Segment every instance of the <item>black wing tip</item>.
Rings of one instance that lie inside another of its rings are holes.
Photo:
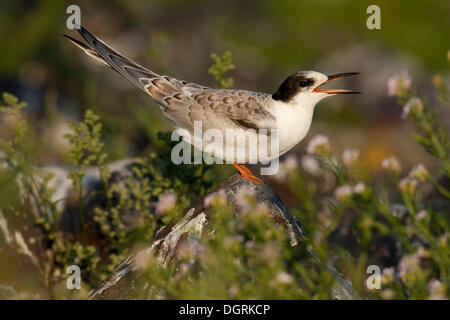
[[[79,43],[80,41],[66,34],[62,34],[62,36],[71,41],[77,42]]]
[[[73,44],[79,47],[84,50],[89,49],[90,49],[86,44],[81,41],[74,38],[68,35],[64,34],[62,36],[69,40]]]
[[[80,25],[75,25],[75,27],[78,32],[83,38],[89,42],[90,42],[89,39],[93,41],[97,39],[96,38],[91,32],[90,33],[87,29]]]

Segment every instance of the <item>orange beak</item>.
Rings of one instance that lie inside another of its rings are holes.
[[[312,91],[315,92],[319,92],[331,94],[360,94],[361,92],[354,91],[342,89],[319,89],[319,87],[336,80],[346,77],[348,77],[359,74],[358,72],[354,72],[350,73],[345,73],[330,75],[327,80],[318,86]]]

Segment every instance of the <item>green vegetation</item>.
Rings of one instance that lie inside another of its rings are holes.
[[[263,178],[280,195],[303,226],[307,239],[298,247],[290,247],[285,228],[274,224],[248,190],[242,190],[241,206],[237,215],[225,205],[220,193],[212,202],[210,212],[212,229],[200,237],[196,256],[187,244],[168,268],[163,268],[150,258],[141,280],[152,280],[154,292],[136,293],[139,297],[183,299],[217,298],[320,299],[331,298],[332,275],[316,267],[306,251],[313,250],[320,259],[330,261],[364,299],[447,299],[450,295],[450,170],[448,52],[449,3],[445,1],[430,2],[392,1],[381,3],[381,30],[367,30],[365,23],[368,1],[353,0],[342,2],[271,1],[228,2],[221,5],[206,1],[133,1],[115,0],[109,3],[81,0],[82,21],[91,30],[143,65],[159,73],[215,87],[273,92],[287,75],[300,70],[313,69],[327,74],[360,70],[361,75],[348,85],[365,93],[359,97],[328,99],[317,108],[310,134],[298,147],[282,158],[278,175]],[[0,105],[0,298],[82,298],[133,252],[149,244],[159,229],[181,219],[182,212],[233,173],[231,166],[175,165],[170,161],[172,127],[156,107],[149,106],[149,99],[110,70],[105,70],[83,56],[60,36],[69,32],[65,26],[67,2],[38,0],[26,5],[7,0],[0,12],[0,42],[5,44],[0,51],[0,92],[4,92]],[[70,291],[65,288],[66,268],[74,263],[82,269],[82,291]],[[381,267],[381,290],[369,289],[366,284],[370,264]],[[130,161],[129,175],[117,177],[110,165],[118,160]],[[60,185],[59,169],[72,187]],[[100,177],[101,185],[90,187],[91,177]]]
[[[230,51],[226,51],[220,56],[214,53],[211,56],[215,63],[208,69],[209,73],[213,75],[218,82],[220,87],[226,89],[230,89],[233,85],[233,78],[230,77],[226,78],[224,77],[225,73],[234,69],[236,67],[232,63],[232,56]]]
[[[450,289],[449,203],[450,191],[446,182],[450,177],[449,143],[446,129],[436,124],[440,109],[430,107],[414,94],[408,74],[391,77],[388,84],[389,94],[398,98],[403,107],[403,115],[417,126],[418,131],[413,138],[438,160],[432,174],[423,164],[418,164],[402,179],[401,163],[393,155],[382,162],[387,174],[381,184],[359,159],[359,153],[352,149],[340,157],[335,156],[326,136],[314,137],[307,148],[325,173],[330,172],[335,179],[334,193],[322,194],[318,191],[320,180],[308,178],[308,172],[300,171],[297,159],[287,158],[281,165],[282,173],[279,177],[301,201],[291,209],[306,229],[307,241],[298,247],[291,247],[286,230],[272,222],[265,208],[257,204],[250,190],[241,190],[237,217],[226,205],[223,196],[218,195],[213,199],[210,214],[213,233],[208,232],[198,240],[200,251],[195,257],[188,244],[180,249],[174,261],[167,267],[161,267],[150,258],[143,279],[150,279],[154,286],[154,297],[185,299],[216,298],[249,299],[327,299],[332,297],[333,275],[314,266],[305,250],[315,250],[322,260],[331,260],[340,272],[350,279],[356,291],[364,297],[375,299],[419,299],[447,297]],[[4,213],[17,211],[34,219],[34,224],[40,231],[38,247],[45,247],[44,256],[30,252],[30,256],[40,270],[50,296],[55,297],[54,286],[64,280],[66,266],[76,264],[82,268],[85,285],[94,286],[130,254],[133,244],[148,244],[158,227],[180,219],[180,213],[195,199],[205,194],[212,186],[204,176],[209,166],[174,166],[170,160],[170,143],[159,151],[136,161],[126,183],[115,183],[106,164],[107,154],[103,151],[101,118],[91,110],[87,111],[82,122],[77,125],[68,123],[72,132],[64,135],[71,145],[69,158],[74,167],[67,175],[72,180],[82,232],[77,236],[66,234],[60,230],[61,210],[51,194],[55,191],[49,185],[53,175],[47,175],[40,180],[27,156],[26,133],[30,130],[21,112],[25,105],[9,94],[4,94],[0,112],[11,127],[9,140],[1,140],[0,146],[6,166],[2,171],[2,181],[15,181],[21,191],[20,202],[2,207]],[[369,290],[366,284],[368,265],[382,263],[371,256],[376,239],[389,236],[402,247],[398,262],[382,269],[382,290]],[[226,53],[221,59],[214,55],[215,65],[209,70],[224,87],[224,73],[231,68],[231,53]],[[357,250],[332,242],[333,232],[343,232],[342,225],[350,222]],[[83,179],[91,166],[97,170],[103,186],[88,196],[83,188]],[[84,199],[95,199],[98,203],[89,227],[87,222]],[[442,101],[448,101],[448,90],[434,79]],[[104,240],[96,243],[88,238],[88,230],[97,230]],[[130,212],[138,213],[138,223],[128,224],[123,218]],[[34,217],[23,210],[34,205],[38,214]],[[159,134],[160,140],[169,141],[169,134]],[[9,184],[3,183],[5,191],[12,190]]]

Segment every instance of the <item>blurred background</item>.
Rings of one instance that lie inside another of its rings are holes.
[[[67,143],[61,136],[67,129],[66,120],[78,121],[86,109],[91,108],[101,116],[105,127],[104,139],[110,160],[143,154],[157,148],[156,131],[170,131],[172,127],[148,98],[119,75],[90,59],[61,36],[65,33],[78,38],[77,32],[66,29],[66,9],[71,3],[81,7],[81,22],[85,27],[124,54],[158,73],[217,87],[216,81],[207,71],[212,62],[210,54],[231,50],[236,68],[231,74],[236,88],[272,93],[287,76],[299,70],[314,70],[327,74],[358,71],[362,75],[346,81],[343,86],[364,92],[361,96],[343,96],[325,100],[317,106],[310,137],[315,133],[330,135],[335,148],[361,148],[363,159],[375,169],[386,155],[394,153],[407,163],[418,158],[427,161],[426,155],[410,140],[408,124],[401,120],[401,110],[386,93],[386,81],[390,75],[407,70],[425,95],[432,89],[431,78],[437,72],[448,70],[446,57],[450,36],[450,3],[446,1],[419,2],[393,1],[378,3],[381,9],[381,30],[368,30],[366,9],[373,1],[347,0],[293,1],[197,1],[181,0],[155,1],[20,1],[0,0],[0,88],[17,96],[28,103],[27,111],[38,129],[37,143],[42,146],[36,160],[37,164],[63,163],[67,161]],[[296,148],[304,151],[307,139]]]
[[[207,69],[213,64],[210,54],[231,51],[236,68],[228,75],[234,78],[234,88],[273,93],[288,75],[301,70],[313,70],[326,74],[346,72],[361,72],[359,76],[341,82],[339,87],[362,91],[363,95],[341,96],[323,100],[317,107],[310,134],[290,154],[303,154],[309,139],[317,133],[329,136],[331,145],[339,153],[348,148],[360,148],[362,162],[375,171],[379,170],[382,159],[394,153],[407,168],[419,161],[433,167],[433,159],[411,139],[412,126],[401,118],[402,110],[387,93],[386,85],[388,78],[397,73],[407,71],[420,92],[434,102],[435,90],[432,85],[432,77],[437,74],[449,79],[447,57],[450,46],[450,1],[406,1],[324,0],[312,1],[280,0],[216,1],[198,0],[98,1],[0,0],[0,92],[10,92],[29,104],[24,113],[36,134],[30,137],[34,163],[39,166],[68,165],[70,144],[62,136],[69,131],[67,121],[79,122],[87,108],[100,115],[103,126],[102,138],[109,162],[129,157],[144,156],[161,148],[162,141],[157,139],[157,132],[171,132],[173,127],[162,115],[158,107],[147,96],[118,74],[88,57],[61,36],[66,33],[80,40],[77,32],[66,28],[67,6],[75,4],[81,7],[81,24],[123,54],[155,72],[213,87],[219,86]],[[381,30],[370,30],[366,27],[367,7],[376,3],[381,9]],[[215,165],[208,173],[218,183],[234,171],[233,167]],[[282,185],[272,181],[280,196],[289,203],[289,195]],[[438,121],[449,124],[449,108]],[[0,128],[0,136],[8,136],[8,128]]]

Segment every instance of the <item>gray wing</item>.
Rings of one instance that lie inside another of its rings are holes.
[[[122,75],[146,93],[161,106],[165,115],[179,126],[188,130],[192,129],[195,121],[202,121],[203,129],[216,128],[222,129],[239,127],[256,129],[263,128],[274,128],[276,124],[274,118],[264,107],[270,96],[265,94],[239,90],[216,90],[190,82],[179,80],[166,76],[161,76],[143,67],[120,54],[94,35],[80,26],[78,31],[88,44],[86,45],[77,40],[67,36],[70,41],[83,50],[90,56],[104,63]]]
[[[212,128],[224,130],[228,128],[233,129],[239,128],[246,129],[267,129],[276,127],[276,123],[273,117],[264,107],[270,97],[270,95],[241,90],[228,90],[203,89],[192,92],[187,92],[164,98],[167,106],[165,110],[166,115],[176,123],[189,130],[193,128],[194,121],[202,121],[202,126],[203,130]],[[153,90],[150,86],[148,90]]]

